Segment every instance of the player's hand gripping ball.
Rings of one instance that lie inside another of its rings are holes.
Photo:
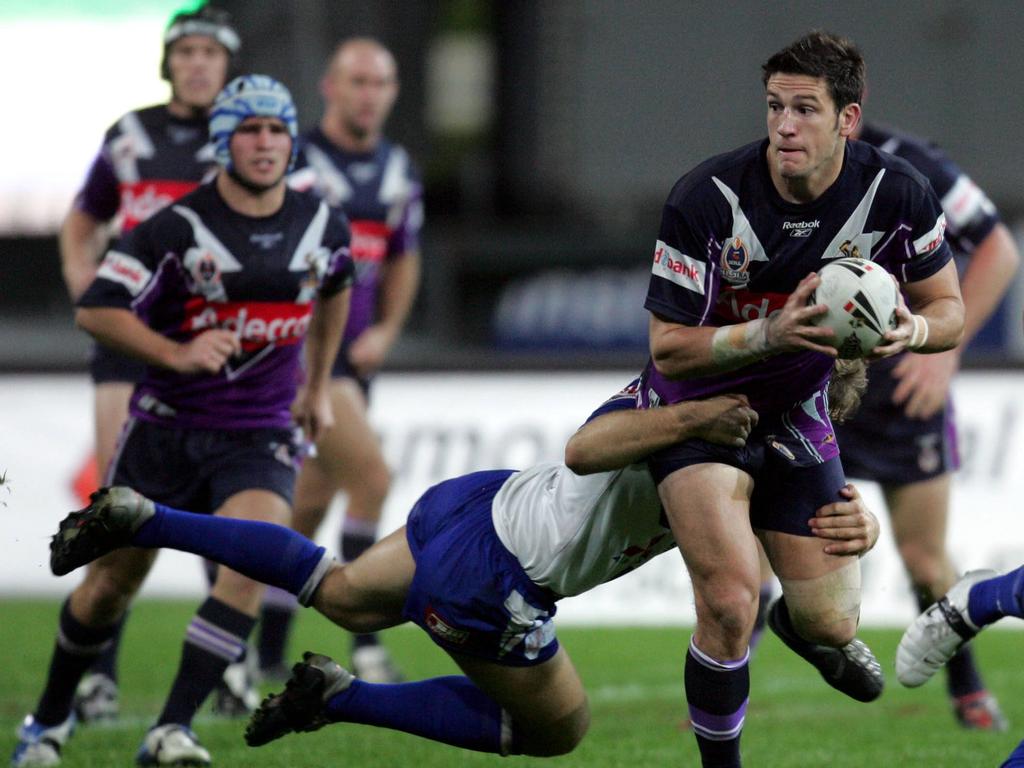
[[[883,334],[897,326],[896,308],[899,300],[897,283],[883,267],[868,260],[850,257],[834,260],[818,272],[822,282],[809,299],[809,305],[826,304],[829,311],[815,319],[817,325],[832,328],[835,336],[823,342],[834,346],[838,351],[838,358],[854,359],[866,356],[881,343]]]

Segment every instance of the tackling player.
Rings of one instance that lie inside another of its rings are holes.
[[[324,435],[314,457],[304,463],[296,487],[294,529],[312,538],[339,490],[346,492],[347,503],[337,550],[345,561],[352,561],[373,544],[391,477],[367,414],[371,380],[384,361],[404,325],[418,289],[420,268],[419,235],[422,224],[422,188],[418,173],[405,150],[381,134],[399,92],[396,62],[386,47],[369,37],[343,40],[334,51],[321,84],[325,107],[319,126],[302,137],[298,168],[288,183],[297,188],[311,188],[346,214],[353,232],[352,255],[356,269],[349,318],[332,374],[330,394],[336,422],[343,426]],[[262,612],[258,644],[260,667],[270,677],[288,676],[283,657],[295,603],[291,596],[270,590]],[[395,681],[399,676],[377,634],[355,634],[350,660],[356,676],[372,682]]]
[[[227,13],[209,5],[194,11],[175,14],[164,33],[161,75],[172,87],[169,103],[135,110],[124,115],[107,132],[101,148],[61,228],[59,243],[64,277],[71,300],[76,303],[93,280],[106,247],[111,224],[116,221],[118,234],[124,235],[149,216],[193,189],[217,170],[208,136],[207,111],[224,84],[240,49],[240,39]],[[112,457],[116,440],[127,418],[132,387],[143,378],[145,367],[141,361],[118,353],[101,344],[94,344],[90,364],[94,395],[95,463],[99,474],[104,473]],[[117,638],[80,686],[75,708],[83,721],[111,718],[117,715]],[[96,475],[89,473],[86,494],[98,485]]]
[[[859,700],[870,701],[882,693],[881,670],[868,649],[855,638],[860,606],[860,570],[855,558],[824,553],[807,532],[815,510],[835,499],[845,482],[824,392],[836,353],[828,343],[829,331],[812,324],[825,306],[807,303],[819,281],[815,271],[839,256],[858,255],[880,262],[903,283],[915,315],[900,305],[898,329],[888,332],[876,356],[892,355],[907,348],[931,353],[955,347],[962,335],[963,309],[941,209],[926,180],[905,162],[860,143],[846,142],[859,124],[865,62],[852,42],[823,32],[811,32],[771,57],[764,66],[768,138],[709,160],[679,179],[664,207],[647,300],[652,358],[640,389],[647,407],[736,390],[748,396],[760,419],[744,449],[724,448],[693,439],[654,454],[649,464],[695,588],[697,624],[685,662],[685,688],[693,727],[704,765],[740,766],[739,744],[749,693],[748,646],[757,608],[760,577],[755,534],[782,583],[784,596],[772,606],[768,623],[789,646],[814,664],[829,683]]]
[[[110,482],[130,484],[156,499],[226,517],[289,523],[292,492],[303,441],[295,422],[314,440],[333,423],[327,390],[330,371],[344,325],[353,270],[348,254],[349,232],[343,217],[313,195],[287,189],[284,178],[296,155],[297,120],[289,90],[268,76],[250,75],[235,79],[218,95],[209,118],[219,169],[216,178],[136,227],[123,244],[107,252],[93,283],[79,301],[78,323],[101,341],[147,362],[146,374],[133,392],[128,420],[106,478]],[[96,562],[65,603],[46,685],[37,707],[20,728],[14,765],[56,765],[73,724],[72,694],[81,675],[115,635],[121,618],[151,567],[157,552],[126,548]],[[262,585],[222,567],[209,595],[188,626],[178,672],[156,725],[147,732],[136,759],[142,765],[207,765],[211,757],[188,726],[229,663],[241,657],[261,600]],[[303,350],[306,364],[304,388],[296,395]]]
[[[518,473],[510,470],[479,472],[443,482],[427,491],[412,508],[406,526],[383,539],[349,565],[330,561],[323,548],[284,528],[193,515],[156,505],[124,487],[101,492],[89,508],[64,520],[51,548],[51,568],[60,575],[116,546],[169,546],[201,554],[287,590],[349,631],[377,630],[412,620],[455,660],[465,674],[399,684],[372,684],[355,678],[326,656],[309,654],[295,668],[284,692],[266,699],[245,733],[248,743],[256,747],[293,731],[313,731],[330,722],[363,723],[400,730],[467,749],[503,754],[556,755],[571,751],[589,728],[589,712],[581,680],[555,635],[552,621],[558,599],[585,591],[637,567],[673,545],[650,474],[640,460],[650,451],[693,435],[723,445],[743,445],[757,418],[740,397],[726,396],[654,410],[636,410],[636,385],[608,401],[568,443],[565,464],[542,464]],[[816,534],[826,541],[823,549],[856,555],[868,550],[877,538],[877,522],[850,486],[843,499],[818,511]]]

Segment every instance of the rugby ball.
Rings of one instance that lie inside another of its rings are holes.
[[[814,320],[817,325],[832,328],[835,336],[822,342],[838,349],[838,358],[853,359],[864,357],[881,342],[884,333],[897,326],[898,285],[889,273],[880,265],[865,259],[849,257],[834,260],[818,272],[821,282],[809,299],[809,305],[826,304],[828,311]]]

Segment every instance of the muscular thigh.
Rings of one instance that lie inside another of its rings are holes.
[[[883,487],[893,527],[893,531],[898,545],[913,542],[933,550],[943,550],[946,534],[951,481],[951,475],[946,474],[919,482]]]
[[[96,384],[94,392],[94,408],[97,466],[101,478],[105,476],[116,446],[118,438],[123,429],[128,417],[128,405],[133,388],[132,383],[120,382],[105,382]]]

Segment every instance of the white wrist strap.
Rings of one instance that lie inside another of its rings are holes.
[[[925,317],[918,315],[913,315],[914,327],[908,346],[909,349],[914,350],[919,349],[925,345],[927,341],[929,333],[929,327]]]

